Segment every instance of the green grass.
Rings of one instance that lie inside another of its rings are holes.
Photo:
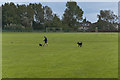
[[[3,46],[2,44],[3,55],[3,59],[2,57],[3,63],[3,70],[2,77],[5,78],[117,78],[118,76],[118,33],[4,33],[2,34],[3,38],[2,40]],[[48,40],[49,46],[39,47],[38,44],[41,43],[43,44],[43,37],[45,34],[48,38]],[[82,41],[83,43],[83,47],[77,47],[77,41]]]

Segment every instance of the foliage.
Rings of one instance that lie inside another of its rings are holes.
[[[29,3],[31,4],[29,4],[34,11],[35,22],[36,21],[38,23],[43,23],[44,21],[44,10],[41,4],[40,3],[38,4],[34,3],[36,4]]]
[[[109,10],[101,10],[100,13],[100,15],[98,15],[98,21],[95,23],[91,25],[90,29],[91,31],[95,31],[96,27],[98,28],[98,31],[117,31],[117,27],[116,29],[117,25],[118,18],[117,15],[114,14],[113,11]]]
[[[18,24],[19,20],[19,18],[17,12],[17,8],[15,4],[11,2],[12,3],[6,3],[3,5],[2,6],[2,14],[3,14],[2,16],[2,20],[3,22],[2,21],[3,25],[14,23],[14,24]]]
[[[51,25],[53,27],[58,27],[58,28],[62,27],[62,22],[56,14],[54,14],[53,19]]]
[[[76,25],[76,23],[81,21],[83,16],[83,12],[81,8],[78,6],[76,2],[68,2],[67,1],[66,6],[67,7],[63,15],[63,23],[68,25],[70,27],[68,28],[73,28],[74,29]]]
[[[110,23],[115,23],[118,19],[117,15],[115,15],[113,11],[109,10],[101,10],[100,13],[100,15],[98,15],[99,19]]]
[[[90,24],[89,26],[85,26],[83,27],[89,27],[89,29],[85,30],[84,29],[81,31],[94,31],[96,28],[97,26],[98,30],[99,31],[108,31],[117,30],[117,28],[116,27],[118,23],[117,24],[118,19],[117,15],[115,15],[113,11],[109,10],[101,10],[99,15],[96,17],[98,17],[98,21],[96,23],[92,23],[86,20],[86,17],[83,21],[83,15],[84,11],[77,5],[77,2],[67,2],[66,4],[66,8],[63,15],[62,19],[60,19],[58,15],[53,13],[52,9],[48,6],[42,6],[42,4],[40,3],[31,3],[27,5],[21,4],[23,5],[17,4],[17,5],[11,2],[10,3],[6,3],[3,5],[2,6],[2,24],[3,24],[2,28],[5,29],[16,29],[18,28],[13,28],[13,23],[14,25],[14,27],[20,25],[21,25],[21,30],[23,25],[24,26],[26,31],[27,29],[34,30],[38,30],[45,31],[47,27],[54,28],[61,28],[65,31],[79,31],[79,28],[84,26],[83,25],[91,23]],[[11,25],[12,23],[12,27]]]
[[[20,24],[8,24],[4,26],[4,29],[7,30],[25,30],[25,27]]]

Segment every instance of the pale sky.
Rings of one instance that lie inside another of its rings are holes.
[[[0,2],[66,2],[71,0],[0,0]],[[116,2],[120,1],[120,0],[72,0],[70,1],[83,2]]]
[[[82,8],[83,12],[84,10],[84,15],[83,16],[87,18],[87,20],[91,21],[93,23],[97,21],[97,15],[99,14],[100,10],[112,10],[117,16],[118,14],[118,3],[116,2],[79,2],[77,3],[80,8]],[[47,5],[52,8],[53,12],[57,14],[58,14],[59,17],[62,18],[62,16],[66,8],[65,4],[66,6],[66,2],[42,2],[43,7],[44,6]]]

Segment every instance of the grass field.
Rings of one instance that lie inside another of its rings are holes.
[[[2,40],[3,59],[2,57],[3,63],[3,70],[2,77],[5,78],[117,78],[118,76],[118,33],[4,33],[2,34],[3,38]],[[38,44],[41,43],[43,44],[43,37],[45,34],[48,38],[48,40],[49,46],[39,47]],[[82,41],[83,43],[83,47],[77,47],[77,43],[78,41]]]

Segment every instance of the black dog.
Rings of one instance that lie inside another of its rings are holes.
[[[77,42],[78,46],[78,47],[82,47],[82,42]]]
[[[42,44],[39,44],[39,46],[42,46]]]

